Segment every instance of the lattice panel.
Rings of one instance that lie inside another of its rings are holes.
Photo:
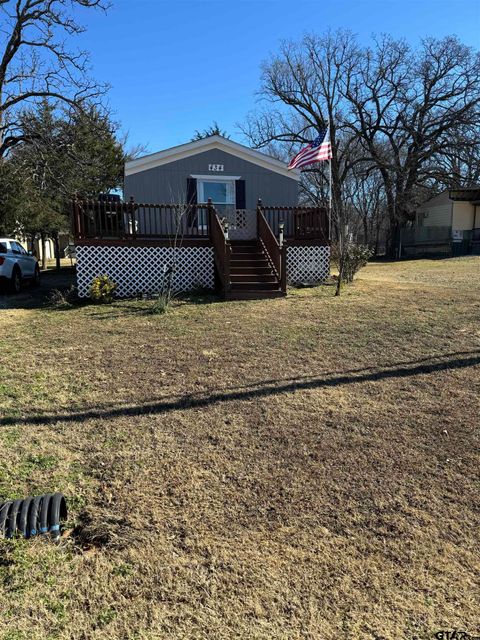
[[[292,285],[304,283],[307,284],[312,284],[324,281],[329,276],[330,268],[330,246],[287,246],[287,282]]]
[[[239,209],[227,211],[226,217],[230,224],[229,231],[229,238],[233,240],[246,240],[255,239],[257,235],[257,215],[255,210]]]
[[[212,247],[182,247],[175,249],[171,247],[76,246],[77,262],[77,284],[79,297],[88,297],[92,281],[97,275],[107,274],[118,285],[117,292],[118,297],[128,297],[146,293],[153,293],[159,291],[162,285],[165,270],[176,260],[176,265],[173,275],[173,291],[187,291],[198,287],[207,288],[214,288],[214,260]]]

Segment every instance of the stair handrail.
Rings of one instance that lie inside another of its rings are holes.
[[[286,293],[286,246],[283,242],[281,247],[263,213],[261,199],[259,199],[257,205],[257,230],[258,238],[262,245],[279,281],[282,292]]]
[[[228,240],[223,225],[209,197],[207,207],[209,218],[209,223],[210,237],[214,251],[214,258],[224,294],[231,290],[231,246]]]

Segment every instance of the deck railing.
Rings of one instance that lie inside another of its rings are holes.
[[[128,202],[112,201],[83,200],[75,199],[73,203],[73,227],[75,240],[140,239],[169,238],[176,236],[193,239],[211,239],[212,233],[208,204],[167,204],[137,203],[131,198]],[[281,224],[284,224],[284,237],[288,240],[310,240],[329,243],[329,222],[327,210],[322,208],[265,206],[259,201],[258,205],[274,236],[278,238]]]
[[[286,292],[286,249],[284,245],[280,245],[271,227],[268,223],[263,213],[260,203],[257,209],[257,233],[259,241],[261,242],[269,260],[279,280],[282,292]]]
[[[214,207],[209,200],[207,207],[208,211],[210,235],[213,247],[216,270],[221,282],[221,288],[226,295],[231,288],[231,271],[230,267],[231,259],[231,246],[226,237],[225,231]]]
[[[73,200],[73,225],[75,238],[81,240],[85,239],[150,238],[168,238],[176,236],[187,238],[208,238],[210,234],[209,228],[208,205],[166,204],[138,203],[132,199],[128,202],[85,200]]]
[[[266,220],[274,233],[278,238],[281,223],[284,225],[284,234],[285,238],[297,240],[320,240],[328,244],[330,235],[329,224],[329,218],[327,209],[323,207],[291,207],[265,206],[259,200],[259,204]]]

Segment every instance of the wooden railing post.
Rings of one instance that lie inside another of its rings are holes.
[[[74,233],[74,237],[77,239],[81,239],[83,237],[82,230],[82,223],[80,215],[80,208],[78,199],[78,195],[79,194],[75,193],[72,200],[72,221]]]
[[[282,221],[283,222],[279,222],[278,226],[279,234],[279,244],[280,248],[283,247],[284,241],[284,222]]]
[[[131,195],[129,200],[128,207],[128,212],[130,221],[131,229],[131,234],[134,239],[136,236],[136,227],[135,212],[134,197],[135,196]]]
[[[257,214],[257,238],[261,237],[260,236],[260,215],[262,211],[262,199],[258,198],[257,202],[257,206],[256,210]]]
[[[213,205],[209,198],[207,205],[210,228],[210,238],[214,249],[215,263],[217,268],[217,272],[220,278],[224,296],[226,297],[231,288],[230,263],[231,246],[226,238],[224,230]]]
[[[212,216],[214,212],[214,210],[212,206],[212,202],[211,198],[208,198],[207,204],[208,234],[208,235],[211,241],[212,239],[212,233],[213,225]]]
[[[280,277],[280,288],[283,293],[286,293],[287,287],[287,247],[285,243],[283,243],[280,249],[281,254]]]

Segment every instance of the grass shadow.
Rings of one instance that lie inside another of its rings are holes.
[[[344,372],[327,373],[321,377],[304,377],[292,379],[262,381],[249,385],[233,388],[215,389],[207,393],[191,394],[147,402],[141,405],[118,405],[87,407],[80,411],[70,413],[58,414],[23,415],[19,417],[8,417],[0,418],[0,426],[9,426],[21,424],[47,425],[53,421],[70,422],[81,422],[92,419],[109,419],[118,417],[162,414],[185,409],[199,409],[227,402],[257,399],[305,390],[312,390],[393,379],[402,379],[415,376],[474,367],[480,365],[480,351],[476,350],[469,352],[460,352],[460,357],[456,354],[436,357],[432,361],[427,359],[411,364],[395,364],[387,368],[375,369],[370,367],[356,370],[352,373]]]

